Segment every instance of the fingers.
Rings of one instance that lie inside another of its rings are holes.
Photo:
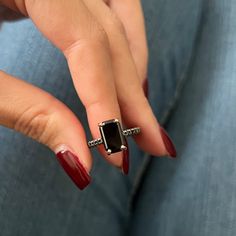
[[[86,0],[86,4],[90,10],[95,16],[99,22],[104,28],[108,35],[111,52],[112,64],[115,77],[116,89],[123,120],[128,127],[138,126],[141,127],[141,134],[135,137],[135,139],[140,147],[144,150],[154,155],[168,155],[175,156],[173,150],[170,150],[170,145],[167,146],[163,138],[163,132],[158,123],[144,94],[138,75],[135,64],[131,55],[124,28],[122,24],[115,15],[111,13],[110,9],[104,4],[100,4],[97,0],[96,4],[91,0]]]
[[[165,141],[162,130],[159,125],[144,95],[139,78],[135,63],[132,57],[124,26],[103,2],[86,0],[86,6],[81,0],[61,1],[54,0],[46,1],[36,1],[24,0],[25,5],[18,7],[25,15],[29,15],[44,35],[59,48],[63,51],[67,59],[75,87],[81,100],[85,106],[91,131],[94,139],[100,136],[97,124],[105,120],[116,118],[121,119],[121,112],[124,121],[127,126],[140,126],[143,133],[135,138],[141,148],[150,153],[156,155],[172,154],[167,146],[170,142]],[[100,150],[109,161],[118,167],[123,163],[121,154],[117,154],[111,158],[106,156],[104,150],[100,146]]]
[[[98,127],[98,123],[107,120],[116,118],[121,120],[120,111],[115,87],[110,55],[109,42],[106,34],[102,27],[97,23],[93,16],[82,2],[78,0],[68,1],[60,1],[60,5],[57,0],[48,1],[26,1],[26,5],[29,15],[41,31],[58,47],[62,50],[67,60],[75,88],[80,98],[86,109],[90,128],[93,138],[101,137]],[[122,153],[107,156],[103,147],[99,147],[99,151],[103,154],[108,161],[115,165],[120,167],[122,164]],[[43,12],[43,18],[39,13]]]
[[[3,21],[12,21],[17,20],[23,18],[23,15],[8,8],[4,6],[1,6],[0,4],[0,24]]]
[[[122,23],[124,27],[126,34],[131,53],[133,57],[137,70],[139,77],[143,83],[147,75],[148,52],[146,36],[145,28],[144,19],[141,3],[139,0],[133,1],[125,1],[109,0],[109,6],[114,13],[115,13]]]
[[[73,113],[62,103],[51,95],[40,89],[21,80],[15,78],[0,71],[0,125],[16,130],[30,137],[47,146],[56,154],[61,165],[77,186],[82,189],[88,185],[90,181],[89,171],[91,170],[92,161],[90,152],[88,148],[84,131],[80,123]]]

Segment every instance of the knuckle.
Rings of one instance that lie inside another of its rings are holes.
[[[53,135],[53,117],[54,117],[53,113],[51,113],[46,109],[38,107],[32,106],[25,110],[16,120],[14,124],[14,129],[33,139],[34,139],[41,143],[48,145]]]
[[[91,31],[90,36],[91,34],[91,39],[92,39],[91,41],[99,42],[103,44],[106,43],[104,44],[108,43],[108,38],[107,34],[102,26],[96,23],[94,23],[94,25],[90,28],[92,28]]]
[[[124,25],[123,24],[121,20],[114,14],[112,14],[110,19],[109,22],[109,31],[114,32],[114,31],[120,34],[124,35],[126,34]]]
[[[93,52],[100,48],[104,48],[108,49],[109,43],[108,37],[103,27],[96,22],[94,21],[93,21],[88,25],[87,32],[83,37],[72,43],[69,47],[64,50],[63,51],[63,52],[67,59],[69,59],[72,53],[77,52],[78,50],[83,52],[84,51],[88,52],[93,51]]]

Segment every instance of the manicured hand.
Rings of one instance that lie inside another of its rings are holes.
[[[109,119],[118,118],[127,127],[141,126],[141,134],[135,136],[135,140],[141,149],[155,155],[176,155],[174,147],[166,134],[160,127],[144,94],[142,85],[146,75],[147,61],[147,51],[145,33],[140,1],[113,1],[105,2],[101,0],[72,0],[68,1],[56,0],[37,1],[33,0],[0,0],[0,4],[16,12],[16,16],[24,15],[26,17],[30,17],[40,31],[57,47],[62,51],[67,60],[75,88],[86,109],[88,121],[93,138],[100,137],[98,123]],[[0,124],[20,132],[46,145],[57,154],[58,160],[77,186],[82,189],[87,186],[90,181],[89,171],[92,165],[92,159],[83,128],[77,117],[60,101],[46,92],[30,84],[9,75],[4,72],[0,72]],[[101,144],[98,149],[108,161],[118,167],[122,168],[124,172],[128,173],[128,157],[124,158],[123,152],[108,156]]]

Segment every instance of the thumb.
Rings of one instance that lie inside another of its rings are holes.
[[[90,181],[90,177],[88,173],[91,168],[92,162],[91,155],[86,140],[85,133],[81,124],[68,107],[51,95],[40,89],[21,80],[15,78],[1,71],[0,72],[0,125],[16,130],[28,136],[49,147],[57,156],[59,162],[70,177],[79,188],[82,189],[88,185]]]

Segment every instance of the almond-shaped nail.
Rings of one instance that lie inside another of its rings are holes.
[[[125,175],[127,175],[129,171],[129,150],[128,143],[126,140],[126,144],[125,144],[127,148],[124,150],[123,151],[123,155],[122,166],[122,170]]]
[[[69,150],[64,150],[57,152],[56,155],[59,162],[65,171],[77,186],[78,188],[82,190],[83,189],[91,182],[91,180],[90,176],[84,167],[79,160],[79,158]]]
[[[171,139],[168,134],[163,127],[160,127],[161,135],[165,146],[167,151],[172,158],[176,158],[177,154],[175,147]]]
[[[143,83],[143,90],[146,97],[148,98],[148,79],[146,78]]]

